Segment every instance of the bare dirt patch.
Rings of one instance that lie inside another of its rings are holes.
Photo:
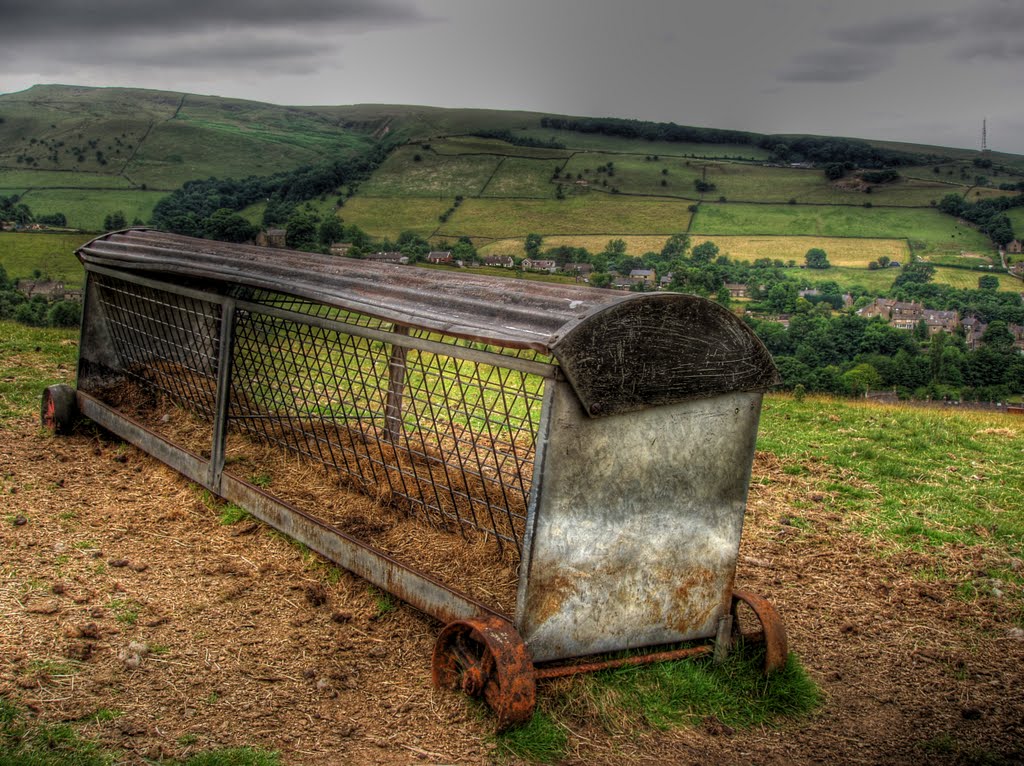
[[[405,605],[395,606],[360,579],[340,573],[255,521],[223,525],[200,491],[150,457],[89,429],[55,440],[24,418],[0,431],[0,490],[5,501],[0,526],[0,692],[49,721],[80,721],[82,732],[126,753],[129,761],[182,756],[210,747],[249,745],[280,750],[285,764],[493,762],[490,720],[459,696],[431,689],[429,655],[440,625]],[[1013,562],[986,548],[951,548],[942,556],[943,577],[929,577],[938,554],[901,550],[856,533],[828,492],[816,491],[814,478],[833,469],[813,462],[794,475],[772,455],[757,455],[737,583],[771,598],[783,614],[793,647],[822,689],[825,703],[809,719],[738,733],[714,725],[670,731],[605,731],[595,719],[574,724],[569,763],[999,763],[1024,758],[1024,641],[998,593],[962,600],[956,587]],[[574,680],[540,687],[541,696],[565,690]]]

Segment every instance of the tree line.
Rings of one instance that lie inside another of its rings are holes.
[[[879,148],[861,140],[841,138],[806,136],[776,136],[740,131],[679,125],[671,123],[614,118],[581,118],[546,116],[541,119],[541,127],[627,138],[676,143],[695,143],[748,145],[769,151],[773,160],[791,162],[801,161],[817,164],[850,162],[860,167],[877,168],[917,165],[934,160],[935,156]]]

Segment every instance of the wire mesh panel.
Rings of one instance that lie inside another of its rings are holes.
[[[209,418],[213,417],[216,399],[216,385],[221,305],[102,275],[94,275],[97,300],[105,316],[114,351],[120,360],[121,371],[150,394],[161,393],[182,406]]]
[[[339,472],[345,481],[436,528],[465,535],[478,533],[499,543],[521,546],[540,421],[544,378],[519,371],[360,336],[356,328],[368,327],[400,338],[408,334],[404,328],[354,313],[336,311],[328,318],[316,304],[310,304],[310,316],[342,321],[355,328],[351,334],[245,308],[237,313],[229,418],[232,430],[287,448]],[[275,307],[301,312],[304,307],[292,301],[273,301]]]

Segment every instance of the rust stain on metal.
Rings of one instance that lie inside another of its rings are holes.
[[[459,690],[470,696],[483,698],[496,716],[499,730],[527,721],[532,716],[536,701],[536,673],[527,647],[509,621],[490,616],[452,622],[441,631],[435,644],[432,661],[433,682],[436,687]]]
[[[718,597],[721,591],[720,573],[707,568],[695,567],[687,571],[676,575],[676,583],[672,593],[672,607],[667,621],[670,626],[682,634],[686,634],[705,625],[719,606]]]
[[[736,610],[740,602],[746,604],[755,614],[761,626],[761,639],[765,645],[765,672],[770,673],[784,667],[788,657],[788,642],[784,626],[778,613],[768,600],[756,594],[736,589],[733,593],[733,616],[736,617]],[[743,634],[746,640],[758,640],[758,636]]]
[[[536,680],[543,680],[564,677],[610,669],[678,660],[709,653],[714,648],[710,645],[697,646],[609,660],[543,667],[536,669]]]

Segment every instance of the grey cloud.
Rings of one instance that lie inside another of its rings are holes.
[[[951,14],[932,16],[918,16],[887,19],[862,25],[834,30],[830,33],[830,37],[837,41],[849,44],[872,46],[881,46],[895,44],[925,42],[953,38],[961,27],[959,21]]]
[[[821,82],[836,83],[861,81],[867,79],[885,69],[890,61],[889,56],[883,51],[850,47],[815,51],[798,55],[790,67],[779,75],[779,79],[790,82]]]
[[[0,59],[27,71],[33,65],[45,71],[63,64],[73,66],[136,66],[194,70],[203,67],[220,70],[263,69],[265,64],[273,66],[275,72],[285,74],[307,74],[321,69],[325,58],[339,49],[339,35],[432,22],[405,0],[179,0],[149,3],[136,0],[99,0],[86,4],[76,0],[52,0],[46,3],[8,0],[0,33]]]
[[[133,0],[98,0],[86,4],[76,0],[53,0],[43,3],[20,0],[9,0],[4,5],[4,22],[0,38],[58,38],[97,34],[106,37],[121,34],[157,35],[217,29],[264,29],[306,27],[329,25],[335,29],[349,25],[359,29],[390,26],[425,21],[424,17],[412,6],[396,0],[250,0],[183,0],[148,2]]]
[[[1007,40],[979,40],[967,45],[961,46],[954,51],[954,55],[958,58],[966,61],[981,59],[1009,62],[1024,61],[1024,40]]]

